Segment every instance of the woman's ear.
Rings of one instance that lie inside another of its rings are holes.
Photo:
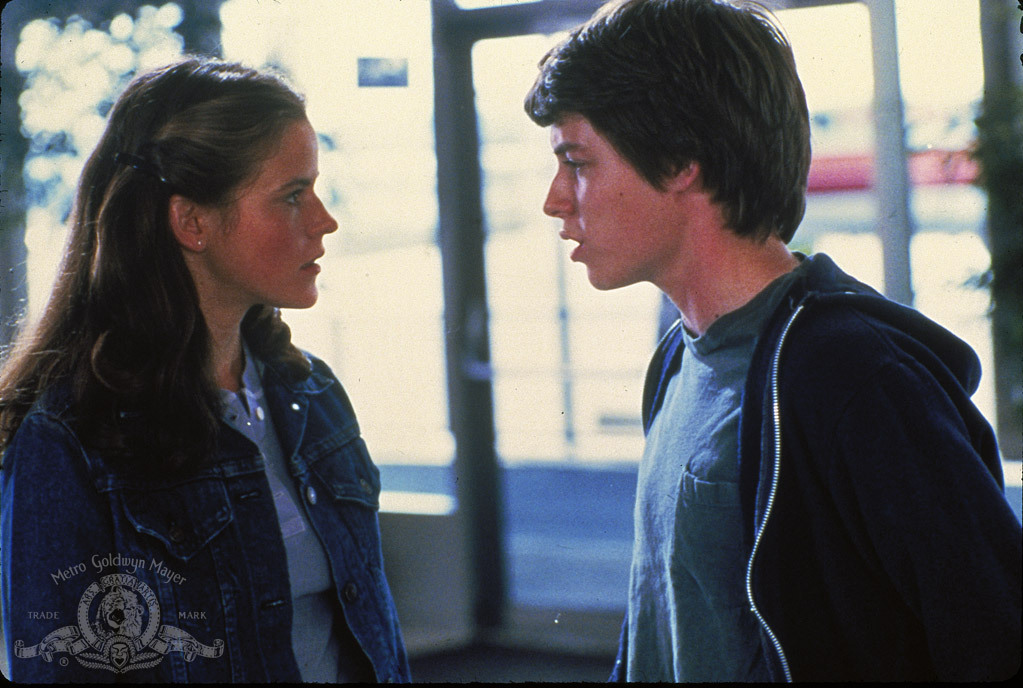
[[[177,194],[170,196],[168,211],[168,218],[171,229],[178,243],[183,249],[193,252],[203,252],[207,243],[210,223],[206,211],[192,200]]]

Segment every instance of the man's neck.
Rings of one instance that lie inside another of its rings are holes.
[[[685,270],[679,273],[671,284],[659,285],[680,310],[684,325],[694,334],[701,335],[720,317],[745,305],[777,278],[793,270],[800,262],[779,238],[773,236],[764,242],[756,242],[736,235],[728,230],[719,230],[696,246]]]

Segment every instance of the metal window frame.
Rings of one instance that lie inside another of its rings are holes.
[[[484,256],[485,236],[477,113],[475,108],[471,51],[476,40],[562,30],[583,22],[602,3],[598,0],[544,0],[534,3],[467,10],[457,7],[452,0],[430,0],[432,4],[438,209],[438,241],[441,251],[445,314],[446,359],[450,426],[456,443],[454,465],[460,516],[465,520],[473,619],[478,633],[501,627],[507,599],[500,469],[495,447],[493,393]]]

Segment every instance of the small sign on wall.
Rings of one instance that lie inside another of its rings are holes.
[[[408,87],[408,58],[358,58],[357,62],[358,82],[358,87]]]

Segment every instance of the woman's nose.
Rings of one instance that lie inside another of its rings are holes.
[[[316,232],[322,234],[328,234],[334,232],[340,227],[336,220],[327,210],[321,199],[317,195],[315,197],[319,213],[313,226]]]

